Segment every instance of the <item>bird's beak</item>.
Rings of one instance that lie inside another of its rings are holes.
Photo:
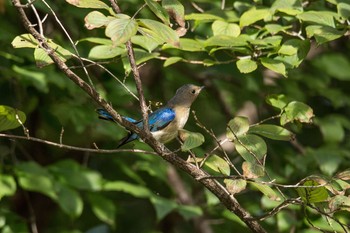
[[[201,92],[205,87],[206,86],[201,86],[200,89]]]

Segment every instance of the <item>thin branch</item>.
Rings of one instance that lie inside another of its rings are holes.
[[[62,140],[61,136],[63,131],[61,131],[60,138],[60,142],[58,143],[42,139],[29,136],[22,136],[6,134],[0,134],[0,138],[18,139],[32,141],[57,147],[64,149],[72,150],[76,151],[89,152],[93,153],[106,154],[124,152],[128,152],[139,153],[157,155],[157,153],[152,151],[148,151],[136,149],[99,149],[94,142],[95,149],[73,146],[62,144],[61,140]]]

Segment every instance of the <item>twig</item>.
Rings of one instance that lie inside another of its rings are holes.
[[[111,153],[127,152],[140,153],[156,155],[157,153],[152,151],[148,151],[136,149],[98,149],[96,146],[96,149],[79,147],[62,144],[61,142],[59,143],[54,142],[42,139],[29,136],[30,137],[24,136],[13,135],[5,134],[0,134],[0,138],[18,139],[32,141],[41,143],[61,148],[71,150],[87,152],[104,154]]]

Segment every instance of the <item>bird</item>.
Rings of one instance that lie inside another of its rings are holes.
[[[153,137],[157,140],[162,143],[166,143],[172,140],[177,137],[178,131],[184,127],[188,119],[191,105],[196,99],[204,87],[191,84],[187,84],[182,86],[178,89],[173,97],[169,100],[165,106],[160,108],[153,112],[148,115],[148,121],[149,129]],[[118,148],[134,140],[139,139],[138,135],[130,131],[127,136],[121,139],[117,145],[117,149]],[[106,110],[102,109],[97,109],[98,117],[101,119],[116,122],[113,118]],[[134,119],[129,117],[123,116],[124,119],[136,125],[138,128],[143,129],[143,119],[139,120]]]

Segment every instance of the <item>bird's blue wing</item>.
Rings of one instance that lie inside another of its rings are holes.
[[[149,115],[149,119],[148,120],[149,124],[149,128],[151,132],[154,132],[160,130],[164,128],[172,122],[175,118],[175,111],[170,108],[160,108]],[[143,123],[141,119],[136,125],[140,128],[142,128],[143,127]]]

